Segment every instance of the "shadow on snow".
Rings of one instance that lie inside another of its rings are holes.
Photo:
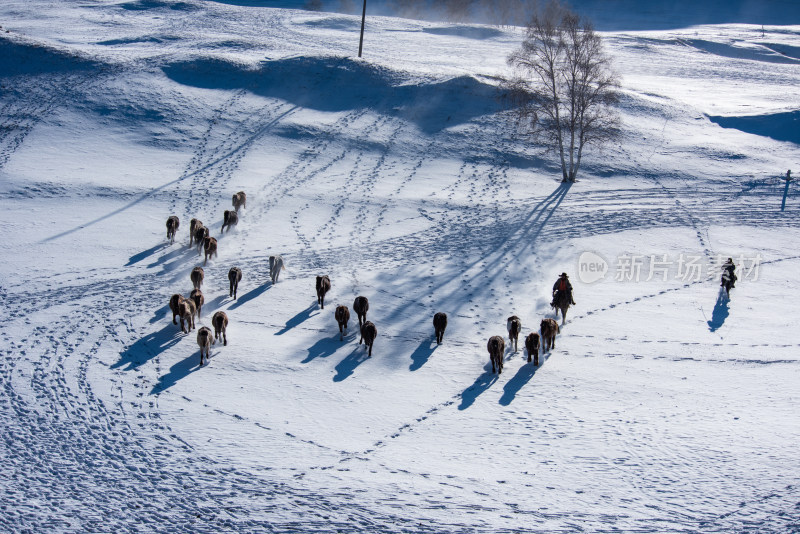
[[[421,368],[427,362],[438,346],[436,343],[435,339],[424,339],[411,355],[412,362],[409,367],[409,371],[415,371]]]
[[[333,382],[340,382],[352,375],[355,369],[369,358],[367,350],[364,345],[358,345],[353,349],[351,353],[342,360],[335,368],[337,373],[333,378]]]
[[[312,316],[312,312],[318,309],[318,305],[315,300],[313,303],[290,319],[286,323],[284,327],[279,331],[274,334],[277,335],[282,335],[284,334],[293,328],[301,324]]]
[[[720,288],[719,294],[713,310],[711,320],[707,321],[710,331],[714,332],[722,327],[729,314],[729,298],[726,294],[724,288]]]
[[[178,343],[183,336],[179,325],[173,325],[171,320],[168,325],[164,326],[161,330],[148,334],[134,343],[120,354],[120,359],[110,367],[116,369],[126,365],[128,366],[123,370],[130,370],[135,369],[164,352]]]

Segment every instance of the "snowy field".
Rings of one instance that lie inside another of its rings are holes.
[[[780,209],[786,169],[800,170],[800,8],[786,13],[784,26],[726,24],[603,33],[622,82],[622,139],[587,157],[578,183],[566,186],[552,160],[513,132],[498,100],[497,77],[508,74],[504,59],[522,41],[521,29],[369,17],[363,59],[357,59],[358,17],[265,7],[268,2],[182,0],[4,0],[0,5],[0,217],[6,240],[0,266],[0,427],[0,532],[733,532],[800,532],[800,316],[800,196],[792,183],[784,213]],[[229,315],[228,346],[213,345],[209,365],[200,367],[196,336],[171,323],[168,298],[192,290],[188,273],[204,259],[188,246],[189,220],[203,220],[219,240],[219,254],[205,266],[203,326],[218,309]],[[492,374],[485,342],[491,335],[506,335],[506,317],[519,315],[525,336],[550,316],[549,291],[560,272],[569,272],[577,299],[555,344],[537,368],[507,346],[504,373]],[[341,342],[332,310],[367,295],[378,334],[371,359],[359,346],[354,312],[347,337]],[[730,256],[738,262],[740,279],[729,300],[720,295],[718,260]],[[222,214],[240,189],[249,197],[237,228],[221,235]],[[324,311],[316,303],[314,280],[321,273],[333,281]],[[227,271],[236,264],[245,272],[236,302],[228,296]],[[435,345],[431,318],[439,310],[450,316],[442,346]],[[269,282],[267,257],[281,253],[288,267],[276,284]],[[181,217],[175,245],[164,239],[167,216]],[[605,267],[605,278],[591,281],[588,264]]]

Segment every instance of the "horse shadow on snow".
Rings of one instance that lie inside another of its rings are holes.
[[[361,345],[357,345],[335,368],[337,373],[332,380],[335,382],[340,382],[351,376],[357,367],[365,361],[369,359],[367,350]]]
[[[426,364],[439,345],[436,344],[435,340],[428,339],[424,339],[411,355],[411,360],[412,362],[409,367],[409,371],[416,371]]]
[[[478,396],[479,396],[490,388],[498,380],[499,376],[491,371],[491,363],[489,363],[484,366],[484,372],[476,379],[474,383],[465,390],[461,395],[461,403],[458,407],[459,410],[464,410],[473,405]]]
[[[286,322],[285,326],[279,331],[274,334],[277,335],[283,335],[293,328],[301,324],[309,318],[318,314],[311,313],[318,310],[318,305],[316,301],[314,302]]]
[[[171,366],[168,373],[159,377],[158,383],[154,385],[150,393],[152,395],[161,393],[192,373],[201,369],[199,362],[199,348],[189,356],[179,361]],[[209,354],[209,362],[214,359],[213,349]]]
[[[313,345],[307,349],[308,355],[300,362],[304,364],[309,363],[317,358],[326,358],[334,354],[343,347],[343,343],[339,338],[339,334],[338,333],[333,336],[320,339]],[[345,338],[345,342],[352,340],[354,337],[350,332]]]
[[[179,325],[173,325],[170,320],[170,323],[157,332],[153,332],[148,334],[134,343],[120,354],[120,359],[110,367],[116,369],[128,365],[124,370],[134,370],[177,344],[183,337]]]

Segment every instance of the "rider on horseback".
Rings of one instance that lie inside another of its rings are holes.
[[[573,298],[572,292],[574,291],[566,273],[562,273],[553,286],[553,299],[551,303],[551,307],[556,307],[556,303],[561,301],[562,298],[566,297],[572,305],[576,304]]]
[[[732,259],[733,258],[728,258],[726,262],[722,266],[723,274],[721,283],[721,287],[725,285],[725,279],[726,275],[730,279],[731,283],[731,288],[735,288],[735,282],[737,279],[735,272],[736,267]]]

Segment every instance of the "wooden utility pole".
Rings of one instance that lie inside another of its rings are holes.
[[[366,6],[366,0],[363,0],[363,4],[362,17],[361,26],[360,39],[358,56],[359,58],[362,56],[363,42],[365,22]]]

